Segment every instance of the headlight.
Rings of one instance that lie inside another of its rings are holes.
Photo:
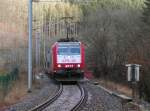
[[[77,67],[80,68],[80,64],[78,64]]]
[[[62,66],[59,64],[56,66],[59,68]]]

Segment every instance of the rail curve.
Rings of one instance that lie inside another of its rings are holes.
[[[30,110],[28,111],[46,111],[44,110],[48,111],[46,109],[50,107],[54,102],[59,101],[59,98],[61,98],[63,92],[65,92],[65,89],[63,89],[63,85],[61,83],[57,92],[53,97],[48,99],[48,100],[41,104],[37,106]],[[68,111],[77,111],[81,106],[82,108],[82,106],[86,101],[88,96],[87,92],[84,88],[83,86],[78,83],[78,84],[74,86],[77,86],[80,91],[81,94],[79,98],[81,99],[76,103],[75,104],[72,108],[68,108]],[[58,107],[62,107],[64,106],[60,106]]]
[[[88,94],[86,90],[85,91],[85,87],[84,89],[78,82],[78,86],[81,92],[81,98],[79,102],[70,110],[73,111],[77,111],[84,103],[85,105],[85,103],[88,98]]]
[[[57,93],[51,98],[50,98],[43,103],[37,106],[32,109],[28,110],[31,111],[41,111],[47,107],[56,100],[57,100],[57,99],[61,94],[63,90],[63,87],[61,83],[60,82],[59,87]]]

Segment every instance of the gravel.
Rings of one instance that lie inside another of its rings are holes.
[[[122,111],[122,109],[121,100],[118,98],[112,95],[110,95],[110,94],[99,87],[96,86],[90,83],[86,82],[87,83],[83,83],[83,87],[85,87],[85,88],[88,92],[88,99],[85,105],[83,106],[85,107],[80,108],[80,111]]]
[[[6,111],[26,111],[40,104],[50,97],[52,97],[57,90],[58,89],[58,85],[54,83],[55,82],[51,80],[45,75],[43,76],[41,77],[43,78],[38,78],[40,83],[38,87],[39,88],[34,88],[32,91],[32,93],[30,93],[25,97],[24,98],[24,99],[13,105],[9,107]]]
[[[122,108],[121,99],[113,95],[112,95],[103,89],[97,86],[92,84],[89,82],[82,82],[81,84],[88,92],[88,98],[86,102],[78,111],[123,111]],[[41,89],[36,89],[26,97],[25,98],[25,99],[11,106],[10,107],[7,111],[24,111],[28,110],[41,103],[45,101],[48,97],[52,97],[57,90],[58,88],[57,84],[54,84],[54,82],[46,77],[44,77],[41,81],[41,86],[40,84]],[[73,85],[64,85],[62,94],[57,100],[44,110],[45,111],[70,111],[70,109],[72,109],[80,99],[81,94],[80,91],[77,86]]]
[[[53,103],[48,107],[42,111],[69,111],[79,102],[81,95],[80,89],[75,85],[63,85],[63,91],[60,97]]]
[[[149,103],[145,101],[141,100],[139,104],[141,107],[140,109],[143,111],[150,111],[150,103]]]

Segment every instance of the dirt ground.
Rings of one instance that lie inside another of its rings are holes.
[[[2,69],[0,69],[0,75],[3,75],[7,73],[7,71]]]
[[[21,75],[20,73],[20,79],[13,83],[14,84],[11,90],[10,91],[4,99],[4,100],[0,102],[0,111],[1,111],[1,108],[5,108],[5,107],[10,105],[13,104],[14,104],[24,98],[27,94],[27,76],[26,76],[27,74],[26,73],[22,73]],[[98,82],[103,86],[106,88],[107,88],[113,91],[116,91],[131,97],[132,96],[132,92],[131,88],[130,88],[127,86],[120,84],[115,83],[111,81],[107,81],[99,79],[92,78],[92,81],[94,81]]]
[[[121,84],[113,82],[114,81],[110,81],[106,80],[108,81],[100,79],[95,79],[94,77],[93,81],[95,81],[99,83],[101,83],[99,84],[106,88],[112,91],[114,91],[119,93],[124,94],[130,97],[132,97],[132,89],[126,85]]]

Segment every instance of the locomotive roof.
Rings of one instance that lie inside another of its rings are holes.
[[[59,44],[77,44],[81,42],[79,42],[56,42]]]
[[[80,45],[80,42],[57,42],[59,46],[60,45]]]
[[[78,42],[78,40],[76,40],[76,39],[72,37],[73,38],[62,38],[57,41],[58,42]]]

